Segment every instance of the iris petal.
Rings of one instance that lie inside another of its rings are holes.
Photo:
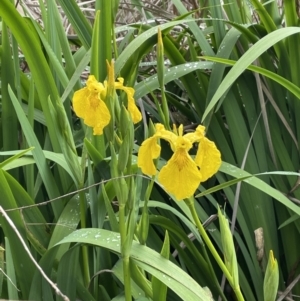
[[[164,187],[167,192],[173,194],[177,200],[181,200],[188,197],[192,196],[199,185],[202,178],[201,174],[198,169],[196,164],[184,149],[178,149],[167,163],[161,170],[158,178],[160,182]]]
[[[157,137],[153,136],[153,137],[146,139],[142,144],[139,149],[138,156],[138,167],[140,167],[143,173],[144,173],[148,175],[155,175],[157,171],[155,166],[153,162],[153,159],[157,159],[160,154],[161,147],[157,143]]]
[[[203,137],[203,138],[200,142],[198,150],[195,159],[196,164],[200,167],[200,171],[202,175],[202,181],[205,181],[217,172],[221,164],[221,155],[214,142],[211,141],[205,137]]]
[[[191,143],[199,142],[204,136],[205,132],[205,127],[200,125],[196,128],[195,132],[191,133],[188,133],[184,135],[184,138],[188,139]]]
[[[96,135],[102,135],[104,127],[108,125],[110,121],[111,116],[109,111],[105,103],[100,99],[98,99],[98,103],[96,107],[89,106],[86,110],[84,119],[84,123],[89,126],[94,128],[93,129],[93,134]]]
[[[172,132],[169,131],[165,129],[164,125],[158,123],[154,126],[156,127],[156,131],[155,136],[156,136],[165,140],[169,142],[172,150],[175,151],[175,147],[176,141],[178,137],[177,135]]]
[[[133,122],[136,123],[142,119],[142,115],[136,105],[133,96],[135,92],[133,88],[123,86],[124,78],[118,78],[118,82],[114,82],[114,71],[113,69],[114,65],[112,61],[111,65],[107,62],[108,72],[108,82],[100,83],[96,80],[95,76],[90,75],[86,83],[86,87],[75,92],[73,98],[73,104],[74,110],[77,116],[84,119],[85,124],[93,128],[94,135],[101,135],[105,126],[109,124],[111,117],[109,110],[103,100],[105,100],[110,86],[114,89],[120,89],[126,92],[128,100],[128,111],[130,112]]]
[[[174,195],[178,201],[192,196],[195,192],[201,182],[205,181],[210,177],[217,172],[221,164],[221,156],[219,151],[214,143],[205,137],[205,126],[198,126],[194,133],[190,133],[183,135],[183,125],[180,126],[172,132],[165,129],[162,124],[156,124],[156,132],[152,137],[145,140],[140,148],[138,155],[138,165],[145,174],[152,175],[156,175],[156,169],[153,160],[159,156],[160,148],[156,141],[158,139],[163,139],[169,142],[174,153],[171,158],[161,170],[158,176],[159,181],[167,192]],[[188,152],[192,147],[194,142],[199,142],[198,150],[194,160],[190,156]]]
[[[84,88],[79,90],[74,93],[73,100],[73,107],[75,112],[78,117],[83,118],[84,118],[85,114],[86,111],[89,106],[89,103],[88,98],[89,92],[87,88],[86,87]]]
[[[89,126],[93,128],[93,135],[100,135],[103,133],[103,129],[110,121],[111,116],[109,111],[104,101],[100,97],[101,93],[106,89],[102,84],[97,82],[94,76],[90,75],[88,79],[86,87],[75,92],[73,98],[73,107],[75,112],[77,116],[84,119],[84,123]]]
[[[127,95],[127,101],[128,103],[127,108],[131,115],[131,117],[134,123],[138,123],[142,118],[141,112],[140,112],[135,103],[134,97],[133,97],[135,92],[133,88],[131,87],[127,87],[123,85],[124,79],[122,78],[118,78],[118,81],[120,82],[115,82],[115,89],[119,89],[124,91]]]

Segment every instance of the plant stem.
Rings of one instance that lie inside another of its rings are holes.
[[[90,276],[89,271],[87,246],[82,246],[82,257],[83,271],[84,283],[86,287],[88,287],[90,280]],[[86,228],[86,208],[84,191],[80,191],[79,193],[80,203],[80,213],[81,227],[82,229]]]
[[[147,189],[145,195],[145,202],[147,202],[148,203],[153,187],[155,180],[155,176],[152,176],[152,177],[149,184],[148,183]]]
[[[214,285],[222,299],[223,300],[227,300],[217,278],[214,270],[210,259],[207,252],[205,245],[203,244],[204,243],[200,244],[201,249],[208,266],[208,270],[210,273],[214,281]],[[190,203],[186,202],[188,205],[193,216],[193,217],[195,221],[195,218],[193,214],[193,211],[196,211],[190,207]],[[192,206],[194,207],[194,203],[192,200],[191,205]],[[197,214],[197,219],[199,222],[198,216]],[[202,236],[201,232],[199,231],[201,235]],[[202,227],[203,227],[201,223],[200,223]],[[195,223],[197,224],[196,220]],[[198,225],[197,227],[199,228]]]
[[[130,301],[132,300],[131,293],[131,282],[130,273],[129,258],[129,254],[128,245],[126,242],[126,237],[127,235],[126,231],[125,210],[125,205],[124,203],[120,203],[119,214],[119,224],[121,240],[121,254],[123,262],[123,271],[124,283],[125,297],[125,301]]]
[[[211,253],[224,274],[235,293],[238,301],[244,301],[244,299],[239,287],[235,287],[234,282],[233,284],[233,279],[223,261],[219,255],[211,241],[198,217],[194,204],[194,200],[189,199],[185,201],[189,208],[192,215],[194,221],[198,229],[200,234]],[[208,258],[210,268],[212,269],[211,263],[210,262]],[[207,252],[206,255],[207,257]]]

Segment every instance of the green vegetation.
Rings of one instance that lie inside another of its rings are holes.
[[[300,295],[299,275],[300,203],[299,177],[300,163],[300,45],[299,8],[294,1],[175,0],[150,2],[138,0],[101,0],[81,2],[73,0],[41,1],[35,9],[24,0],[15,7],[11,0],[0,0],[0,298],[11,300],[115,300],[175,300],[219,300],[272,301]]]

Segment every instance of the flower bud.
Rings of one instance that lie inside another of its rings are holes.
[[[134,145],[134,131],[133,124],[128,112],[124,106],[122,106],[121,112],[120,129],[122,136],[123,140],[121,145],[120,147],[118,159],[118,168],[120,172],[124,172],[125,169],[128,163],[131,156],[132,156],[132,152]]]
[[[127,202],[128,194],[128,188],[127,184],[125,180],[122,176],[123,176],[123,173],[119,172],[118,167],[118,159],[113,146],[111,144],[111,160],[110,164],[111,170],[111,175],[113,179],[114,177],[113,182],[114,188],[116,192],[119,203],[120,204],[124,204]]]
[[[264,287],[263,285],[264,293],[264,300],[267,301],[273,301],[276,299],[279,281],[279,275],[278,264],[276,259],[274,259],[273,252],[271,249],[270,252],[266,271],[264,281]]]
[[[145,245],[148,236],[149,226],[149,218],[148,207],[145,205],[144,204],[143,210],[140,221],[139,220],[138,231],[138,235],[140,244]],[[146,205],[146,202],[145,203]]]
[[[221,235],[221,239],[223,248],[225,267],[226,266],[233,279],[234,288],[238,288],[239,286],[238,273],[238,268],[236,254],[234,246],[233,237],[231,232],[230,229],[228,221],[225,217],[221,212],[220,208],[218,208],[218,214],[220,226]]]
[[[158,28],[158,33],[157,52],[157,63],[158,79],[160,86],[163,86],[164,84],[164,50],[162,38],[162,34],[160,28]]]

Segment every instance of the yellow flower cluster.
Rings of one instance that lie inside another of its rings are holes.
[[[159,173],[158,180],[164,187],[167,192],[175,196],[177,200],[181,200],[190,197],[194,194],[200,183],[205,181],[218,171],[221,164],[221,155],[214,143],[205,137],[205,126],[198,126],[194,132],[183,135],[183,127],[181,124],[178,129],[174,127],[173,132],[165,129],[162,124],[156,124],[156,131],[154,135],[143,142],[138,153],[138,165],[145,174],[152,176],[156,175],[157,170],[153,160],[158,158],[160,154],[161,148],[158,143],[158,139],[163,139],[169,142],[174,153],[171,158]],[[93,128],[93,135],[101,135],[105,126],[109,124],[111,117],[111,113],[107,106],[108,96],[117,89],[125,91],[127,95],[127,108],[134,124],[138,122],[143,118],[136,105],[133,97],[135,92],[133,88],[124,86],[124,78],[119,78],[115,82],[114,75],[114,68],[113,63],[108,66],[108,80],[102,83],[98,82],[94,76],[90,74],[85,87],[75,92],[73,98],[73,107],[76,115],[84,119],[85,124]],[[198,149],[194,159],[188,153],[194,143],[198,143]]]
[[[183,127],[181,124],[178,129],[174,128],[173,132],[166,130],[162,124],[156,124],[156,131],[154,135],[143,142],[138,153],[138,165],[145,174],[150,175],[156,175],[157,171],[152,159],[158,159],[160,154],[161,148],[157,141],[159,139],[163,139],[169,142],[174,154],[164,167],[160,171],[158,179],[168,193],[172,194],[179,200],[190,197],[194,194],[200,183],[205,181],[217,172],[221,164],[221,156],[219,151],[216,147],[214,143],[205,137],[205,126],[198,126],[195,132],[183,135]],[[198,149],[194,159],[187,153],[192,147],[194,143],[198,143]]]
[[[83,88],[75,92],[73,98],[73,107],[75,112],[77,116],[84,119],[84,123],[89,126],[93,128],[93,135],[102,135],[104,127],[108,125],[111,119],[111,115],[105,101],[109,85],[105,80],[103,84],[98,82],[94,76],[90,75],[86,83],[86,87]],[[120,77],[117,82],[113,82],[113,89],[117,89],[125,91],[127,95],[127,100],[128,104],[127,107],[133,121],[135,123],[139,122],[142,118],[141,114],[136,105],[135,106],[134,93],[134,88],[123,86],[124,79]],[[113,64],[111,65],[108,64],[108,78],[111,78],[113,73]]]

